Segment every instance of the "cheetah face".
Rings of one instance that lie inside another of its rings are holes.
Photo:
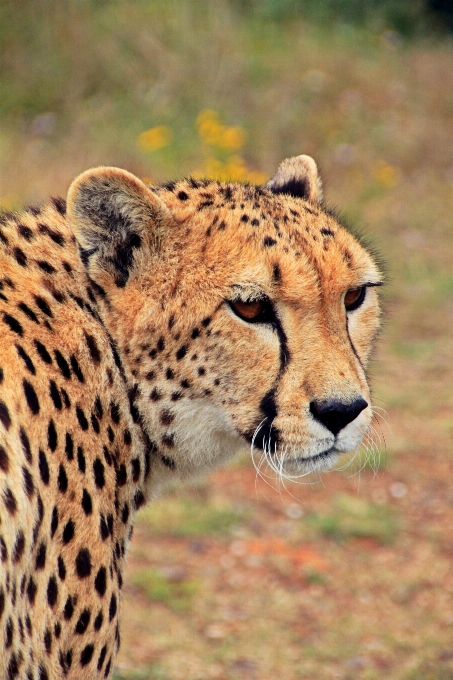
[[[382,278],[370,254],[320,204],[320,184],[314,160],[304,156],[285,161],[265,188],[189,180],[151,189],[127,172],[103,167],[83,174],[73,184],[68,195],[68,212],[87,272],[101,293],[102,317],[120,352],[140,421],[156,455],[156,482],[178,474],[182,477],[216,465],[246,444],[259,451],[276,470],[293,475],[329,465],[342,453],[357,448],[370,426],[372,410],[365,370],[379,324],[378,288]]]

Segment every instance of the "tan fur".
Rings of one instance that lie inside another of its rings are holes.
[[[258,440],[263,421],[269,430],[261,445],[286,473],[300,473],[357,446],[370,425],[370,405],[335,436],[310,413],[310,403],[336,399],[348,404],[359,396],[371,403],[364,370],[380,320],[375,286],[369,286],[363,306],[346,315],[344,293],[365,284],[379,284],[379,271],[370,256],[346,230],[318,206],[320,185],[314,161],[300,156],[282,168],[267,188],[189,180],[149,189],[126,171],[102,168],[82,174],[69,189],[67,216],[61,201],[0,220],[0,678],[110,678],[119,642],[118,617],[124,558],[136,510],[169,480],[212,468],[240,448]],[[274,304],[276,322],[251,324],[237,317],[227,301],[256,299],[265,296]],[[305,198],[294,198],[284,192],[290,166],[290,181],[302,185]]]

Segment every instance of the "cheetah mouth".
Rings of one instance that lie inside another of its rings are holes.
[[[319,471],[331,467],[337,460],[341,452],[333,446],[323,451],[311,456],[290,458],[285,461],[285,468],[304,473],[314,471]]]

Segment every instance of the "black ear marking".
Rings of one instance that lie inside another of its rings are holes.
[[[318,205],[322,199],[322,186],[315,161],[309,156],[301,155],[296,157],[288,158],[281,163],[274,177],[266,184],[266,188],[276,194],[287,194],[297,198],[302,198],[314,205]]]
[[[67,213],[79,245],[82,262],[94,280],[99,275],[109,274],[117,287],[125,287],[136,264],[135,253],[141,250],[151,254],[159,249],[162,235],[167,225],[171,220],[171,214],[165,203],[140,180],[126,171],[115,168],[95,168],[80,175],[72,184],[68,192]]]

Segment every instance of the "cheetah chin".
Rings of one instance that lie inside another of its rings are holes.
[[[258,471],[267,464],[283,477],[296,477],[332,464],[341,454],[358,446],[370,427],[372,413],[366,368],[379,325],[378,289],[383,279],[372,256],[324,205],[316,163],[306,155],[285,160],[265,187],[190,178],[151,187],[122,169],[100,167],[77,176],[66,197],[18,213],[0,215],[0,678],[44,680],[110,678],[120,642],[119,619],[125,557],[137,510],[173,480],[186,478],[220,465],[242,447],[250,447]]]

